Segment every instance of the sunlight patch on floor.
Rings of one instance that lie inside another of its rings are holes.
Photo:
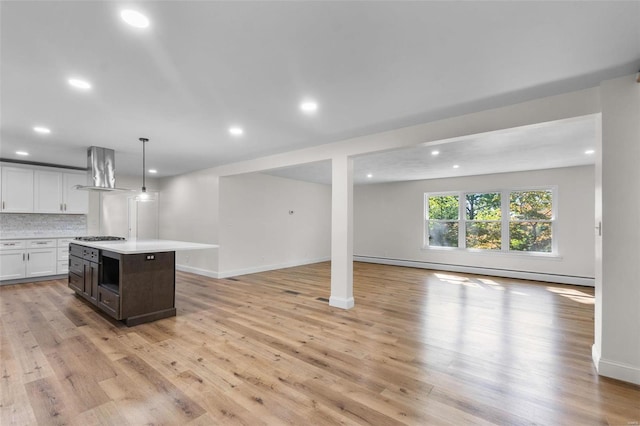
[[[551,287],[547,287],[548,291],[582,304],[593,305],[595,302],[595,298],[594,296],[579,290],[575,289],[563,288]]]

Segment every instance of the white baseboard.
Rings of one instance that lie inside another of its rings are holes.
[[[176,270],[184,272],[187,272],[218,279],[220,274],[216,271],[213,271],[180,264],[176,264]]]
[[[640,385],[640,367],[599,358],[598,364],[596,364],[599,375],[623,381],[635,384]]]
[[[322,257],[324,258],[306,259],[299,260],[278,264],[262,265],[248,268],[226,271],[219,272],[219,278],[225,278],[268,271],[281,269],[323,262],[330,260],[330,257]]]
[[[220,279],[237,276],[274,270],[323,262],[330,260],[330,257],[325,257],[321,258],[300,260],[279,264],[263,265],[247,268],[221,272],[208,270],[180,264],[181,265],[176,264],[176,269],[180,271],[188,272],[213,278]]]
[[[400,266],[455,272],[494,276],[518,279],[578,285],[595,287],[595,278],[562,275],[500,269],[448,264],[385,258],[353,255],[354,261]]]
[[[350,309],[354,307],[354,299],[353,297],[349,298],[339,298],[334,296],[330,296],[329,303],[330,306],[336,307],[344,309]]]

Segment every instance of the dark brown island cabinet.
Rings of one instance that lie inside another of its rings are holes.
[[[175,300],[175,251],[150,253],[124,254],[71,243],[69,254],[69,275],[68,286],[75,291],[78,296],[83,298],[114,319],[123,321],[128,327],[176,315]]]

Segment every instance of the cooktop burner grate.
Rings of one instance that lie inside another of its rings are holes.
[[[93,240],[94,242],[101,241],[114,241],[125,240],[125,238],[123,237],[109,236],[85,236],[81,237],[76,237],[75,240],[92,242]]]

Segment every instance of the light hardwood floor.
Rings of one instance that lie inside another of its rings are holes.
[[[75,296],[63,280],[0,287],[1,325],[0,355],[1,361],[0,425],[40,425],[118,425],[167,424],[175,425],[258,424],[322,425],[326,424],[499,425],[627,425],[640,423],[640,387],[597,376],[591,360],[593,337],[593,290],[588,288],[357,263],[354,272],[356,308],[346,311],[328,306],[330,264],[325,263],[218,280],[185,273],[177,273],[177,317],[129,328],[106,317]]]

